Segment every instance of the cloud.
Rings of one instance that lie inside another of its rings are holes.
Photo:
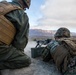
[[[11,2],[13,0],[0,0],[1,1],[6,1]]]
[[[58,29],[60,27],[65,27],[69,28],[69,29],[74,31],[75,29],[76,31],[76,8],[75,10],[76,4],[76,0],[45,0],[45,2],[41,7],[41,11],[43,16],[41,17],[43,18],[38,19],[38,26],[35,27],[46,29],[46,28],[49,29]]]

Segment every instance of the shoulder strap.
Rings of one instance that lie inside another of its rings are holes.
[[[15,10],[20,9],[18,10],[23,9],[18,6],[14,5],[13,5],[5,1],[6,2],[0,2],[0,15],[4,15],[9,12]]]

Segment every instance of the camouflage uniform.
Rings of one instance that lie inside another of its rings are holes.
[[[0,48],[0,70],[5,69],[15,69],[24,67],[29,66],[31,62],[30,57],[29,57],[23,52],[25,47],[26,47],[26,46],[28,42],[28,38],[29,28],[28,17],[26,13],[25,14],[23,9],[21,10],[16,10],[9,13],[4,16],[8,19],[8,20],[12,22],[12,23],[15,27],[17,31],[14,39],[10,46],[4,45],[5,44],[2,45],[1,43]],[[10,4],[16,5],[20,7],[22,7],[22,5],[20,3],[16,2],[16,0],[13,1],[9,3],[12,3]]]
[[[76,75],[76,54],[75,56],[71,55],[69,51],[67,50],[70,48],[66,47],[65,47],[64,43],[60,40],[64,38],[67,39],[65,38],[69,39],[70,37],[70,31],[66,28],[59,28],[56,33],[55,35],[55,39],[57,40],[53,40],[47,45],[45,50],[43,51],[42,56],[42,57],[44,61],[49,61],[52,57],[53,59],[54,60],[57,67],[60,72],[64,75]]]

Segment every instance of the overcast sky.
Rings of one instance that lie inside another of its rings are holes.
[[[27,10],[27,13],[29,17],[30,24],[30,28],[46,29],[49,30],[56,30],[61,27],[65,27],[69,28],[69,30],[73,31],[71,32],[76,32],[76,7],[75,9],[76,5],[76,0],[32,0],[32,2],[29,10]],[[8,0],[6,1],[10,1],[12,0]]]
[[[41,10],[43,14],[43,16],[39,21],[39,26],[40,24],[44,26],[44,28],[49,29],[47,28],[52,29],[58,29],[60,27],[66,27],[70,29],[72,31],[76,31],[76,8],[75,10],[76,4],[76,0],[45,0],[45,2],[43,6],[42,4]]]

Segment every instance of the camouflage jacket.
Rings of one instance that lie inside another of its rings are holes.
[[[5,15],[6,18],[12,22],[16,29],[17,30],[16,33],[15,37],[12,43],[12,45],[18,49],[19,49],[23,50],[27,44],[28,40],[29,26],[29,21],[28,23],[29,20],[27,15],[24,11],[23,9],[21,10],[16,10],[9,13]],[[22,7],[19,3],[14,2],[10,2],[11,4],[16,5]]]
[[[69,50],[70,47],[67,45],[68,46],[64,46],[66,45],[63,41],[59,40],[54,40],[52,41],[47,45],[42,54],[43,60],[46,61],[51,59],[51,55],[53,59],[54,60],[57,67],[60,71],[62,73],[65,75],[69,75],[67,74],[71,75],[75,75],[76,73],[76,55],[73,55],[71,54],[72,50],[71,49]],[[75,50],[74,49],[74,51],[75,51]],[[47,60],[47,58],[48,58],[48,59]]]

